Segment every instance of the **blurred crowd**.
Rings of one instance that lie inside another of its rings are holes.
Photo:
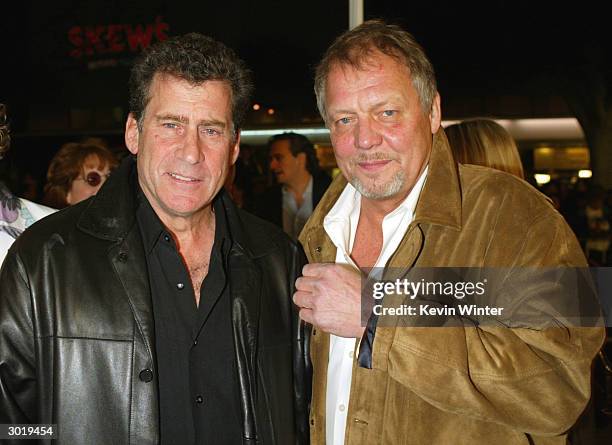
[[[572,183],[568,181],[552,181],[542,186],[542,191],[552,200],[553,204],[564,217],[572,228],[581,244],[589,261],[592,266],[611,266],[610,251],[612,195],[612,190],[606,190],[597,184],[585,179],[581,179]]]

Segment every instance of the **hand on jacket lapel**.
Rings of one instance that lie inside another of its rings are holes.
[[[304,265],[303,276],[296,280],[296,291],[293,298],[294,302],[300,309],[299,315],[301,319],[324,331],[338,336],[350,338],[361,338],[364,330],[361,320],[361,274],[349,265],[325,263]]]

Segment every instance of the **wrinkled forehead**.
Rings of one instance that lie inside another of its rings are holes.
[[[332,66],[326,80],[325,89],[326,102],[329,107],[334,99],[352,97],[361,91],[365,91],[367,88],[383,86],[399,91],[414,85],[410,76],[410,72],[406,66],[399,63],[394,59],[382,54],[380,54],[364,60],[360,65],[356,65],[336,63]]]
[[[390,48],[382,50],[372,45],[364,48],[354,48],[349,51],[343,56],[337,58],[330,63],[329,70],[330,74],[335,69],[346,71],[368,71],[380,69],[384,61],[392,61],[396,64],[409,71],[408,65],[405,56],[399,50]]]
[[[222,87],[223,94],[226,95],[230,103],[232,102],[233,94],[232,86],[229,80],[217,78],[208,78],[200,80],[194,80],[176,73],[170,72],[161,72],[157,71],[154,75],[148,87],[147,105],[153,97],[166,91],[169,85],[174,85],[181,84],[189,88],[203,87],[214,84],[221,85]]]
[[[232,86],[229,81],[222,79],[209,79],[197,82],[169,73],[156,73],[149,87],[149,93],[142,118],[152,112],[150,107],[161,108],[153,113],[161,112],[173,114],[177,117],[183,117],[180,110],[186,106],[195,106],[201,113],[204,109],[208,115],[207,119],[212,120],[223,121],[232,133],[235,133],[234,123]]]

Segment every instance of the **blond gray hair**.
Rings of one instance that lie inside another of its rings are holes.
[[[356,69],[362,69],[377,51],[397,60],[408,68],[413,85],[418,93],[423,111],[429,113],[437,92],[437,88],[434,70],[422,47],[418,43],[412,35],[398,26],[389,24],[379,20],[370,20],[339,36],[327,50],[316,69],[314,90],[316,95],[318,108],[323,119],[327,121],[325,97],[325,90],[328,76],[332,68],[339,65],[346,65]]]

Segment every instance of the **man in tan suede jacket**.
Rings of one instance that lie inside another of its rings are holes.
[[[362,323],[360,269],[376,267],[386,270],[408,270],[415,267],[543,268],[586,266],[582,252],[568,226],[547,200],[527,183],[507,174],[483,167],[455,164],[442,128],[440,102],[432,66],[423,51],[409,33],[379,21],[369,21],[339,37],[328,50],[318,68],[315,85],[319,109],[331,133],[331,139],[341,174],[334,180],[299,237],[311,262],[305,267],[294,297],[302,318],[313,325],[311,352],[314,374],[310,423],[312,444],[561,444],[590,399],[590,364],[603,340],[603,329],[566,326],[551,328],[476,326],[432,327],[402,327],[377,324],[374,316]]]

